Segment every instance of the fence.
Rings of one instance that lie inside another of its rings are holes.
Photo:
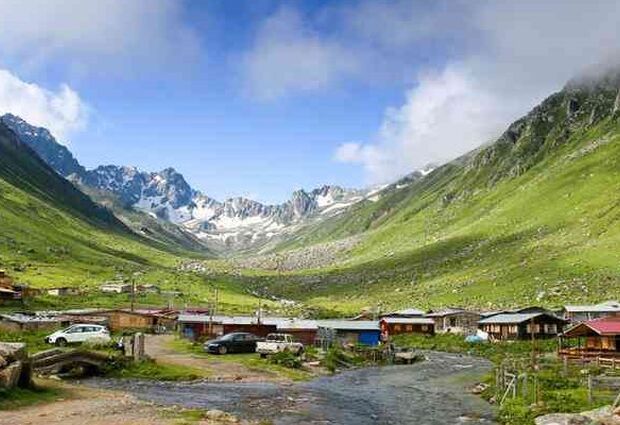
[[[617,372],[620,367],[619,359],[607,363],[604,359],[598,363],[574,364],[554,358],[522,358],[506,360],[495,369],[495,399],[500,405],[504,404],[507,400],[519,397],[528,404],[537,404],[566,397],[569,392],[574,399],[584,399],[588,406],[607,404],[613,402],[617,394],[620,401],[620,376]]]

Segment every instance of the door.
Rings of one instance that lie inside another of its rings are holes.
[[[72,328],[66,333],[66,336],[67,342],[82,342],[84,341],[83,337],[84,333],[84,326],[76,326]]]

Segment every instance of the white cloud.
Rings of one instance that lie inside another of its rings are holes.
[[[382,125],[373,139],[363,144],[345,143],[338,148],[335,155],[336,161],[360,163],[365,168],[369,183],[386,182],[431,162],[443,162],[474,148],[496,136],[513,120],[525,113],[538,102],[562,86],[565,82],[593,65],[618,61],[620,48],[620,3],[614,2],[587,3],[574,1],[550,2],[523,1],[519,2],[471,2],[470,19],[464,20],[456,30],[471,38],[465,44],[471,47],[461,52],[460,57],[446,60],[444,64],[430,68],[419,75],[413,88],[408,91],[403,106],[387,110]],[[394,33],[393,25],[401,25],[402,18],[394,19],[392,24],[384,23],[387,32]],[[435,25],[436,30],[441,38],[442,25]],[[383,20],[392,18],[385,14]],[[408,24],[415,25],[415,18]]]
[[[389,109],[386,113],[375,143],[367,144],[345,143],[337,149],[335,159],[342,162],[351,162],[363,164],[368,174],[368,180],[372,183],[382,183],[431,163],[441,163],[456,154],[461,154],[495,135],[505,123],[510,111],[502,110],[501,101],[479,84],[465,67],[456,65],[446,68],[443,72],[424,74],[419,78],[418,85],[407,93],[404,105],[397,109]]]
[[[356,61],[349,51],[338,44],[322,38],[305,23],[299,13],[289,8],[282,8],[262,23],[252,49],[242,58],[243,70],[248,90],[261,99],[273,99],[294,92],[300,92],[323,89],[334,81],[355,73],[357,69]]]
[[[57,91],[48,90],[32,83],[25,82],[6,70],[0,70],[0,114],[9,112],[19,116],[31,124],[44,127],[50,130],[62,143],[70,133],[81,130],[85,126],[87,118],[87,108],[80,98],[78,94],[67,85],[61,85]]]
[[[184,24],[182,14],[182,3],[172,0],[102,0],[94,1],[72,0],[1,0],[0,5],[0,52],[6,60],[8,56],[25,67],[43,67],[52,62],[65,64],[75,73],[104,73],[114,72],[124,75],[128,72],[143,69],[150,69],[154,66],[170,67],[191,61],[198,48],[198,40],[193,31]]]

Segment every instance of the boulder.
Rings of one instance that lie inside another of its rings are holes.
[[[8,363],[8,362],[4,357],[0,355],[0,369],[4,368]]]
[[[0,371],[0,388],[5,389],[11,389],[17,387],[20,381],[22,372],[23,365],[21,361],[15,361],[5,368]]]
[[[18,343],[0,342],[0,356],[8,363],[15,361],[23,361],[27,360],[28,356],[25,343]]]

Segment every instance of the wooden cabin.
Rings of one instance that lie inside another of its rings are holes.
[[[560,334],[567,323],[567,321],[552,314],[543,312],[535,313],[501,313],[483,319],[478,322],[478,328],[489,334],[490,340],[524,340],[533,338],[538,339],[554,338]]]
[[[425,317],[430,318],[434,320],[435,332],[442,333],[453,333],[469,335],[474,334],[478,327],[478,323],[481,318],[481,314],[476,312],[458,308],[449,308],[428,313]]]
[[[385,317],[380,320],[380,325],[382,332],[385,336],[391,336],[401,334],[414,333],[428,335],[435,335],[435,323],[432,318],[418,317],[405,318],[395,317]]]
[[[385,318],[389,317],[396,318],[408,318],[423,317],[426,313],[422,310],[414,308],[408,308],[396,311],[385,313],[380,315],[380,318]]]
[[[620,317],[612,316],[588,321],[576,324],[565,331],[560,338],[560,355],[568,357],[577,357],[581,358],[596,357],[616,357],[620,358]]]

